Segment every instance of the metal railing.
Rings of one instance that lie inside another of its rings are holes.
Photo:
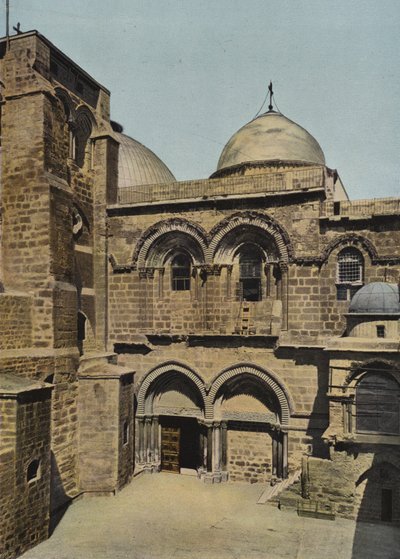
[[[321,204],[321,208],[320,217],[326,217],[340,216],[351,217],[368,217],[382,215],[400,215],[400,198],[392,198],[383,198],[367,199],[348,201],[327,201]]]
[[[292,170],[285,170],[281,172],[237,177],[229,177],[218,179],[206,179],[189,181],[175,182],[165,184],[133,186],[119,189],[118,194],[118,204],[135,204],[163,202],[192,199],[205,199],[209,198],[264,193],[268,194],[293,191],[299,191],[317,188],[323,188],[325,184],[325,175],[323,167],[309,167]]]

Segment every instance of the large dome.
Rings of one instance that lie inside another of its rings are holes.
[[[350,304],[349,311],[351,313],[376,314],[395,314],[400,313],[399,288],[397,284],[394,284],[382,282],[373,282],[362,287],[353,297]]]
[[[272,110],[259,116],[244,126],[232,136],[223,150],[218,163],[217,171],[247,163],[257,164],[269,161],[278,161],[325,165],[324,153],[316,140],[303,128],[280,113]]]
[[[139,142],[120,132],[114,132],[114,136],[120,144],[119,150],[118,173],[118,188],[124,188],[134,186],[168,183],[176,180],[166,165],[150,150]]]

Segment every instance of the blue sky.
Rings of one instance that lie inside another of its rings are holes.
[[[325,153],[328,166],[338,169],[351,198],[400,196],[400,63],[400,0],[141,0],[11,0],[11,24],[20,21],[22,30],[37,29],[112,92],[112,117],[125,126],[125,132],[145,144],[161,157],[179,180],[207,177],[215,170],[220,153],[232,134],[255,116],[264,98],[269,80],[273,79],[276,102],[284,114],[307,129],[319,142]]]

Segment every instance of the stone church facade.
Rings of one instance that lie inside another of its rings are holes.
[[[0,556],[9,559],[47,537],[52,520],[72,501],[84,494],[113,494],[140,472],[157,474],[160,470],[195,475],[206,483],[245,482],[273,488],[281,505],[364,520],[400,523],[400,358],[399,354],[400,198],[350,201],[336,171],[327,167],[320,145],[305,129],[272,109],[245,125],[226,144],[214,174],[209,179],[178,182],[153,152],[123,133],[122,127],[110,120],[109,92],[35,30],[0,41],[1,108],[0,335]]]

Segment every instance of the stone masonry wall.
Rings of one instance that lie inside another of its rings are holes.
[[[247,430],[234,430],[228,429],[228,469],[230,481],[238,481],[252,483],[265,483],[269,481],[271,477],[272,467],[272,442],[271,435],[267,432]]]
[[[336,286],[337,253],[346,245],[340,244],[340,239],[355,239],[353,245],[363,253],[365,264],[364,282],[381,281],[389,275],[395,283],[400,275],[399,265],[372,260],[364,245],[358,241],[358,237],[365,237],[376,249],[379,257],[390,254],[385,246],[391,246],[391,258],[399,257],[400,237],[389,218],[381,220],[379,227],[361,228],[358,222],[348,220],[339,227],[334,224],[327,225],[319,219],[319,202],[304,197],[302,202],[297,196],[282,202],[253,202],[252,210],[275,219],[289,235],[293,254],[281,296],[288,301],[284,305],[289,330],[285,340],[310,341],[342,334],[344,327],[343,313],[348,311],[349,301],[337,301]],[[114,274],[110,266],[110,336],[112,342],[122,336],[124,343],[138,331],[151,330],[158,333],[173,328],[199,333],[199,328],[215,333],[231,329],[235,314],[236,284],[232,281],[228,289],[225,269],[216,275],[209,272],[205,281],[199,282],[197,278],[192,278],[191,296],[184,301],[171,291],[168,265],[161,280],[157,270],[141,284],[138,271],[129,270],[136,244],[148,228],[159,222],[178,216],[209,232],[227,216],[238,213],[243,202],[238,202],[233,210],[214,207],[207,210],[200,206],[196,209],[165,208],[163,213],[144,214],[138,211],[136,215],[113,213],[108,218],[111,233],[109,249],[117,264],[129,268]],[[174,323],[168,319],[172,312],[179,315]],[[328,260],[324,260],[325,251],[329,252]],[[272,318],[266,313],[265,323]],[[338,241],[337,247],[329,250]]]
[[[289,458],[289,470],[300,468],[302,454],[311,446],[319,453],[318,441],[328,425],[328,403],[326,399],[328,373],[326,358],[315,351],[280,349],[275,354],[272,348],[268,349],[264,344],[253,343],[251,337],[248,338],[248,345],[243,341],[236,343],[230,343],[227,337],[206,344],[198,342],[191,345],[190,341],[173,342],[165,340],[147,342],[147,350],[138,349],[138,353],[124,353],[119,356],[119,364],[136,369],[135,381],[138,385],[143,375],[157,367],[176,362],[184,364],[194,371],[208,387],[217,375],[226,369],[243,363],[254,365],[272,373],[287,390],[293,403],[288,442]],[[143,335],[142,343],[146,343],[146,339]]]
[[[121,488],[129,482],[132,476],[134,467],[134,444],[135,436],[134,431],[133,408],[133,384],[131,374],[127,378],[123,377],[120,382],[119,411],[119,445],[118,468],[118,488]]]
[[[13,293],[0,293],[0,350],[18,349],[32,346],[32,318],[31,314],[32,306],[32,298],[30,295]]]
[[[1,480],[1,521],[0,556],[5,559],[17,556],[48,537],[50,501],[50,420],[51,406],[49,389],[21,395],[18,400],[0,400],[0,409],[2,424],[0,436],[2,457]],[[28,482],[28,467],[36,459],[39,463],[37,475]]]
[[[360,446],[352,448],[349,444],[348,451],[332,450],[331,460],[323,460],[316,458],[304,458],[302,478],[303,497],[316,501],[333,504],[336,513],[340,516],[367,521],[379,521],[381,512],[381,489],[387,487],[393,491],[393,522],[400,522],[400,509],[399,505],[400,485],[400,455],[398,451],[386,449],[378,446]],[[390,472],[387,477],[380,474],[380,467],[388,464],[396,472],[392,478]]]
[[[78,406],[79,426],[79,477],[81,490],[89,492],[113,492],[117,487],[118,467],[117,460],[120,442],[118,393],[119,389],[119,381],[115,379],[96,379],[80,378],[79,383],[79,402]]]

